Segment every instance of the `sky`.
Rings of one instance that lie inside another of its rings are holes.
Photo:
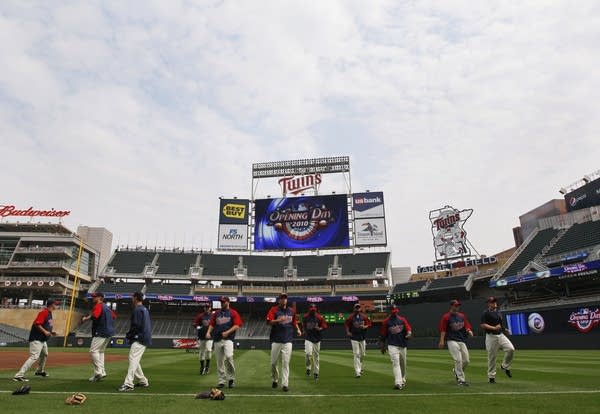
[[[74,231],[78,225],[107,227],[114,235],[114,245],[216,249],[219,196],[249,198],[254,188],[251,176],[252,163],[345,155],[351,159],[351,191],[384,191],[388,244],[393,266],[429,265],[435,260],[428,212],[446,205],[475,210],[465,225],[469,240],[480,254],[491,255],[514,246],[512,228],[519,225],[518,216],[552,199],[563,197],[557,190],[600,168],[600,2],[545,1],[279,1],[4,1],[0,2],[0,148],[2,171],[1,205],[72,211],[62,222]],[[261,182],[258,197],[279,191],[275,181]]]

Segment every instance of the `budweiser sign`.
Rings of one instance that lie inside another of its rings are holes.
[[[22,210],[18,209],[13,205],[0,205],[0,217],[7,217],[11,216],[24,217],[64,217],[70,214],[70,211],[55,210],[54,208],[47,210],[37,210],[32,207]]]
[[[283,195],[290,194],[296,195],[300,193],[309,189],[317,189],[318,185],[322,182],[321,174],[315,174],[300,176],[284,177],[279,179],[278,182],[282,189]]]

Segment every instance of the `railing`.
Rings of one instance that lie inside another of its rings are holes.
[[[67,247],[61,246],[30,246],[28,247],[18,247],[15,249],[15,253],[37,253],[60,254],[64,254],[70,257],[73,257],[73,253],[72,249]]]
[[[513,263],[521,254],[533,239],[539,233],[539,229],[537,227],[524,241],[508,260],[501,266],[496,275],[491,280],[496,280],[500,278],[503,274]]]

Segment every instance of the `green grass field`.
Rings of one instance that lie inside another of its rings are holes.
[[[303,351],[295,350],[292,358],[289,393],[271,389],[268,350],[236,350],[237,387],[231,390],[225,388],[226,397],[224,401],[195,400],[193,395],[216,385],[215,363],[214,356],[209,376],[198,376],[197,354],[177,350],[147,349],[141,364],[152,386],[127,393],[117,393],[116,388],[122,383],[127,367],[127,361],[107,364],[108,377],[100,383],[88,383],[87,378],[91,376],[91,365],[48,369],[50,377],[42,378],[33,376],[33,369],[29,372],[31,395],[11,396],[11,392],[22,384],[11,381],[15,371],[0,368],[0,413],[63,413],[75,410],[79,413],[182,413],[192,409],[204,412],[253,413],[282,412],[344,414],[381,412],[424,413],[451,412],[463,414],[493,411],[500,413],[600,413],[600,351],[519,350],[516,354],[511,380],[499,369],[496,385],[487,384],[485,351],[471,350],[471,364],[466,371],[471,387],[457,387],[451,372],[451,358],[446,350],[408,350],[407,388],[400,391],[394,390],[391,366],[388,356],[369,350],[365,362],[365,375],[358,380],[353,377],[351,350],[321,351],[321,380],[317,383],[305,376]],[[77,391],[85,393],[89,399],[82,407],[64,406],[64,398]],[[86,350],[66,350],[51,347],[49,359],[58,352],[86,352]],[[109,349],[108,353],[126,353],[127,350]],[[23,348],[23,362],[27,356],[27,349]]]

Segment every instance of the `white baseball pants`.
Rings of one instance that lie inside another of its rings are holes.
[[[15,376],[24,376],[25,374],[36,361],[38,361],[38,365],[37,372],[44,372],[46,360],[47,360],[48,352],[47,342],[43,341],[31,341],[29,344],[29,357]]]
[[[292,348],[292,342],[286,343],[271,343],[271,364],[272,382],[278,382],[279,374],[278,365],[278,361],[281,356],[281,386],[289,386],[289,363],[291,358]]]
[[[459,381],[463,382],[466,381],[464,371],[470,361],[469,352],[466,343],[460,341],[448,340],[447,343],[448,350],[452,357],[454,362],[454,370],[455,374]]]

